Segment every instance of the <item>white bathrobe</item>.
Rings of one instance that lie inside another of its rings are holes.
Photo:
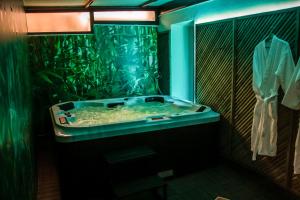
[[[255,47],[253,61],[253,88],[257,101],[254,110],[251,138],[251,149],[253,152],[252,160],[256,160],[256,155],[276,156],[277,147],[277,99],[278,91],[280,84],[284,91],[286,91],[294,69],[294,64],[291,51],[288,43],[274,36],[273,36],[269,50],[267,49],[265,40],[261,42]]]
[[[282,104],[292,109],[299,110],[300,110],[300,57],[299,59],[296,68],[289,86],[287,91],[283,99]],[[294,173],[296,174],[300,174],[300,121],[299,124],[295,147],[294,167]]]

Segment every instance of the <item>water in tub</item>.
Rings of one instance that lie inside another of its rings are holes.
[[[142,120],[152,116],[168,116],[180,114],[190,113],[195,111],[195,108],[192,106],[179,106],[172,103],[164,102],[166,103],[154,102],[150,102],[146,103],[140,103],[133,105],[129,105],[117,106],[113,108],[102,107],[93,107],[95,106],[76,108],[69,111],[77,118],[71,123],[74,125],[99,125],[117,123],[131,121]]]

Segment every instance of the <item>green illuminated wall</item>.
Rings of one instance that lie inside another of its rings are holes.
[[[14,0],[16,1],[2,1],[0,9],[0,22],[1,26],[0,31],[0,200],[31,200],[35,199],[35,191],[36,185],[34,168],[31,127],[30,125],[31,119],[31,95],[28,72],[27,56],[27,42],[23,36],[27,29],[26,26],[25,15],[23,11],[23,1]]]
[[[35,182],[33,170],[33,157],[30,125],[31,113],[30,98],[31,96],[28,75],[26,42],[22,39],[18,39],[16,40],[0,44],[0,99],[0,114],[1,118],[0,123],[0,199],[10,200],[11,199],[33,199],[33,190]]]
[[[192,20],[188,22],[184,22],[172,25],[171,29],[170,40],[170,50],[171,58],[170,67],[170,94],[171,96],[190,101],[194,101],[194,40],[194,25]]]
[[[157,31],[155,27],[147,26],[124,26],[112,25],[108,26],[100,25],[94,25],[94,34],[72,35],[38,36],[33,36],[29,38],[30,50],[30,63],[33,80],[33,91],[35,106],[40,115],[48,115],[48,107],[60,101],[79,100],[107,98],[142,95],[157,94],[158,88],[157,39]]]

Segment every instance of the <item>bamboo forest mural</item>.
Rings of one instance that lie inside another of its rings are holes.
[[[157,80],[158,76],[157,61],[157,39],[156,28],[144,26],[110,26],[96,25],[94,28],[94,34],[76,35],[36,36],[30,37],[31,59],[32,73],[35,75],[34,82],[36,94],[50,89],[49,96],[52,103],[69,100],[104,98],[126,96],[153,94],[157,94]]]
[[[157,94],[159,89],[158,84],[157,40],[157,32],[156,27],[148,26],[132,26],[110,25],[94,25],[94,34],[69,35],[33,36],[29,38],[30,58],[30,62],[33,86],[33,96],[36,102],[40,102],[39,111],[48,112],[48,108],[53,104],[63,101],[76,100],[97,99],[130,96]]]

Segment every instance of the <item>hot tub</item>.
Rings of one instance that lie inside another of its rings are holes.
[[[83,101],[66,102],[53,105],[50,109],[55,136],[61,192],[63,199],[80,199],[97,198],[107,195],[107,171],[105,157],[107,153],[126,150],[141,146],[149,147],[156,152],[156,162],[147,164],[143,167],[133,164],[126,167],[135,172],[140,171],[144,174],[148,174],[153,167],[158,171],[173,170],[174,174],[183,174],[213,165],[218,160],[218,130],[220,115],[207,106],[194,104],[190,102],[165,96],[156,95],[154,96],[146,96]]]
[[[139,97],[120,98],[86,101],[66,102],[54,105],[50,108],[56,141],[61,142],[74,142],[88,140],[132,134],[174,128],[209,123],[219,121],[220,117],[219,113],[214,112],[208,106],[194,104],[190,102],[177,99],[166,96],[143,96]]]

